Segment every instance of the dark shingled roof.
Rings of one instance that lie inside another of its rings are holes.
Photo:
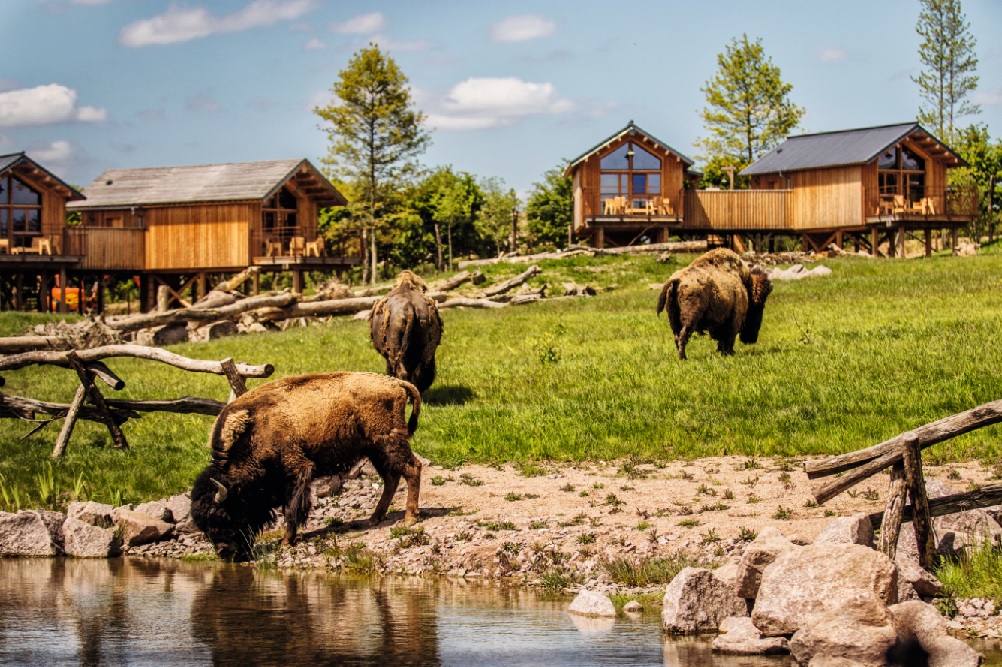
[[[804,135],[790,137],[779,146],[741,171],[742,176],[862,164],[866,164],[877,158],[883,151],[912,134],[926,142],[938,154],[949,156],[955,167],[967,164],[961,157],[915,122]]]
[[[19,165],[34,173],[36,177],[41,176],[49,185],[55,184],[65,189],[64,196],[71,200],[83,199],[83,195],[75,188],[53,174],[23,152],[0,155],[0,176]]]
[[[642,135],[651,141],[659,145],[668,151],[678,156],[685,165],[687,171],[693,166],[694,161],[682,153],[673,148],[665,142],[647,132],[638,126],[631,120],[626,127],[613,134],[590,149],[571,161],[568,165],[565,171],[566,176],[573,168],[595,153],[599,151],[626,134],[633,133]]]
[[[259,200],[266,199],[285,183],[301,172],[311,181],[311,196],[324,206],[344,205],[346,201],[339,191],[305,158],[256,162],[112,170],[105,171],[84,190],[87,200],[70,206],[75,209]]]

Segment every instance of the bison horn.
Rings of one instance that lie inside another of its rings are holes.
[[[221,503],[225,501],[228,493],[228,491],[225,485],[213,478],[210,478],[210,481],[215,484],[218,490],[214,497],[214,501],[217,503]]]

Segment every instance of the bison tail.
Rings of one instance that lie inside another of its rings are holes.
[[[677,299],[678,279],[673,279],[668,280],[663,287],[657,302],[656,315],[659,316],[663,310],[664,312],[669,302],[673,302]]]
[[[421,403],[421,397],[420,393],[414,385],[408,382],[404,382],[403,386],[411,400],[412,408],[412,412],[408,422],[408,434],[412,435],[417,429]]]

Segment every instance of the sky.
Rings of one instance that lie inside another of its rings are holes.
[[[792,90],[790,100],[806,110],[799,134],[913,121],[921,101],[913,77],[920,72],[917,0],[842,0],[835,2],[717,0],[713,3],[669,0],[508,0],[501,2],[434,0],[1,0],[0,13],[0,154],[22,151],[72,185],[86,186],[105,170],[298,158],[320,163],[329,142],[313,109],[332,102],[331,87],[355,53],[373,42],[408,76],[415,106],[426,115],[433,142],[420,161],[428,167],[448,166],[481,178],[496,177],[524,198],[546,174],[633,122],[699,164],[698,138],[708,136],[699,114],[705,105],[704,87],[717,71],[717,57],[734,37],[757,38]],[[979,86],[973,97],[983,113],[958,120],[985,124],[994,138],[1002,134],[1002,12],[999,0],[963,0],[962,5],[977,45]]]

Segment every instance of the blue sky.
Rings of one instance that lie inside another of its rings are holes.
[[[0,4],[0,153],[24,151],[72,184],[86,186],[105,169],[214,163],[306,157],[317,163],[328,147],[312,107],[330,102],[330,87],[357,49],[373,41],[392,56],[410,80],[416,105],[428,115],[434,141],[422,160],[429,166],[445,165],[483,177],[499,177],[524,196],[547,170],[575,157],[632,121],[683,153],[698,159],[694,142],[706,133],[699,116],[706,100],[701,88],[715,74],[717,55],[734,36],[757,37],[792,88],[792,101],[807,110],[802,130],[815,132],[909,121],[915,117],[920,95],[910,76],[919,73],[918,0],[762,1],[677,2],[673,0],[477,1],[173,0],[3,0]],[[977,42],[980,116],[961,120],[985,123],[994,137],[1002,133],[1002,1],[964,0],[963,7]]]

